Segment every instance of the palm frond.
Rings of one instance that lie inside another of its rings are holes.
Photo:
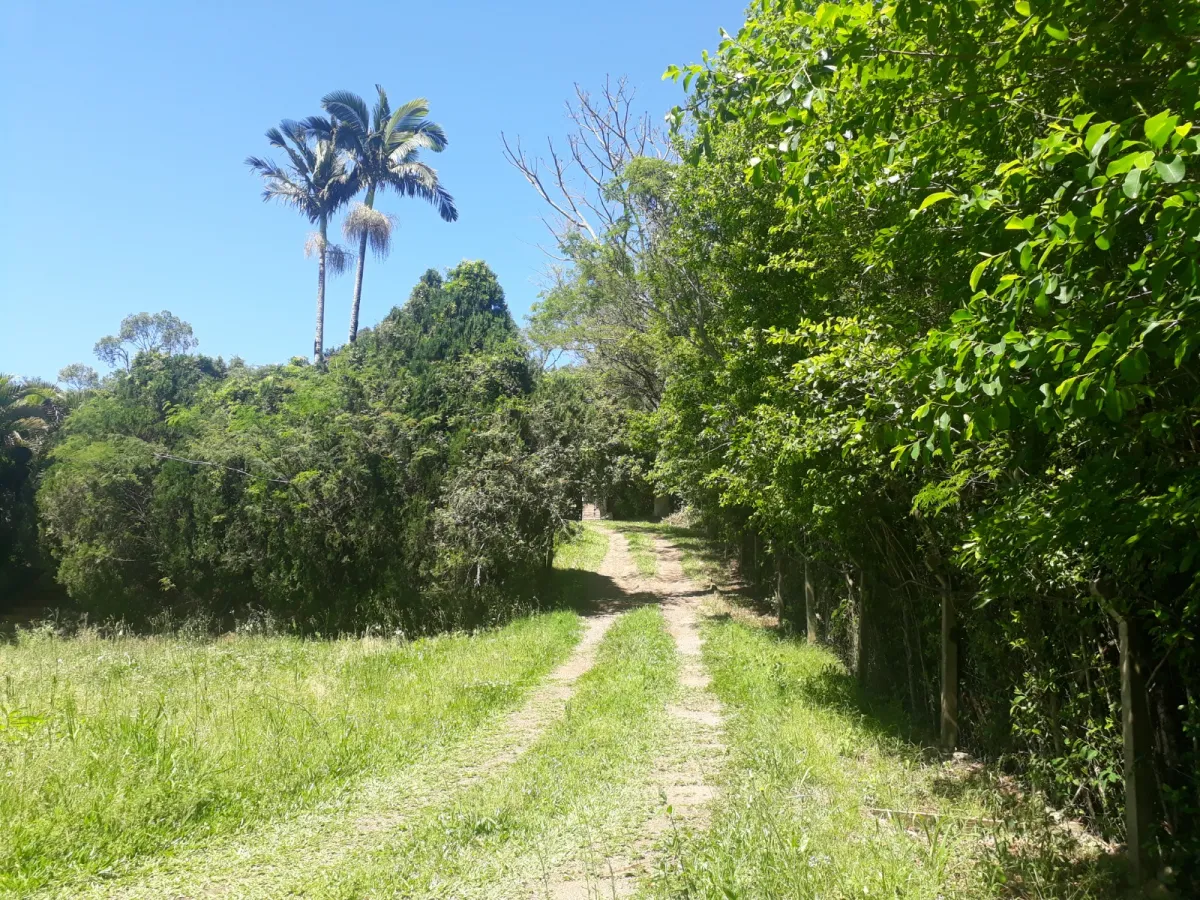
[[[374,132],[384,132],[386,123],[390,120],[391,116],[390,106],[386,92],[381,85],[376,84],[377,100],[373,112],[373,118],[372,123]]]
[[[321,101],[323,109],[339,122],[343,124],[358,137],[364,137],[371,132],[370,119],[366,104],[361,97],[349,91],[339,90],[327,94]]]
[[[396,133],[397,142],[393,144],[389,157],[393,164],[401,164],[415,160],[421,150],[426,149],[436,149],[433,137],[423,132],[414,133]]]
[[[424,98],[414,98],[403,104],[395,110],[387,121],[387,126],[384,130],[385,134],[412,132],[418,131],[426,124],[430,109],[428,100]]]
[[[436,207],[440,216],[444,221],[451,222],[458,220],[458,212],[453,198],[441,185],[436,171],[424,163],[416,162],[406,162],[392,167],[388,184],[401,195],[422,199]]]

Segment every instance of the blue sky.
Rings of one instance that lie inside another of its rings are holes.
[[[656,118],[681,99],[678,86],[659,81],[665,66],[695,61],[718,43],[720,26],[734,32],[743,20],[740,0],[611,0],[605,4],[445,2],[272,3],[256,2],[66,2],[5,0],[0,5],[0,79],[6,98],[0,170],[0,372],[51,377],[66,363],[93,360],[91,346],[130,312],[168,309],[193,324],[202,352],[264,364],[311,352],[316,265],[302,256],[308,224],[286,207],[264,204],[243,159],[267,151],[262,133],[279,120],[318,112],[322,94],[342,87],[368,96],[379,81],[394,101],[425,95],[451,139],[447,152],[430,157],[459,204],[460,222],[445,225],[423,204],[389,198],[379,205],[401,219],[390,259],[367,262],[362,323],[370,326],[404,298],[422,270],[482,257],[497,270],[518,322],[536,297],[545,241],[540,200],[501,156],[500,131],[534,143],[565,134],[564,103],[575,83],[597,87],[607,75],[626,75]],[[353,279],[343,276],[329,286],[326,341],[344,342]]]

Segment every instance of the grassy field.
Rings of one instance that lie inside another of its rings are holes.
[[[324,881],[306,887],[307,896],[346,898],[376,896],[510,897],[552,895],[548,883],[559,873],[588,867],[589,855],[599,858],[619,851],[622,838],[636,825],[638,802],[626,790],[641,783],[662,737],[666,701],[675,689],[676,658],[659,611],[649,606],[619,618],[600,646],[595,666],[583,676],[565,714],[511,766],[459,796],[444,807],[431,809],[392,841],[330,873]],[[611,896],[593,874],[596,896]]]
[[[950,763],[897,737],[872,716],[833,654],[781,636],[723,599],[695,595],[704,643],[692,649],[690,677],[659,607],[633,604],[585,622],[574,612],[544,612],[493,630],[411,641],[379,638],[314,641],[263,635],[133,637],[25,631],[0,654],[0,896],[114,898],[214,895],[257,897],[526,897],[851,898],[1113,897],[1110,872],[982,767]],[[659,570],[653,538],[664,537],[683,549],[684,574],[702,585],[719,576],[720,557],[698,535],[665,526],[609,522],[588,526],[559,549],[553,586],[583,611],[597,598],[620,599],[621,583],[645,601],[645,587],[602,566],[611,541],[628,540],[641,577]],[[711,691],[716,742],[702,750],[681,702]],[[703,756],[705,800],[688,810],[671,810],[664,785],[684,784]],[[575,675],[546,677],[568,658]]]
[[[711,830],[696,834],[681,832],[669,852],[671,859],[656,895],[707,898],[841,897],[972,898],[1007,896],[1097,898],[1113,896],[1112,872],[1025,805],[1005,803],[995,781],[979,768],[946,763],[895,737],[859,707],[851,677],[831,653],[719,615],[705,627],[705,656],[716,690],[730,716],[731,755]]]
[[[105,638],[92,631],[64,640],[45,632],[23,632],[15,643],[0,648],[0,890],[18,894],[86,874],[111,876],[141,857],[163,853],[322,800],[364,776],[405,766],[464,739],[486,718],[517,703],[546,672],[565,657],[580,632],[577,617],[567,612],[532,617],[477,636],[451,635],[409,642],[382,640],[305,641],[288,637],[232,636],[218,640],[125,637]]]

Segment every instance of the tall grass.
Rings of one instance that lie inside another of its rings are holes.
[[[476,636],[450,635],[407,642],[376,638],[310,642],[293,637],[231,635],[221,638],[104,636],[92,630],[65,639],[47,631],[21,631],[15,642],[0,647],[0,890],[20,894],[86,874],[115,874],[137,858],[162,853],[325,798],[367,774],[395,769],[464,737],[494,711],[515,704],[534,683],[564,658],[580,633],[576,615],[562,612],[528,618]]]

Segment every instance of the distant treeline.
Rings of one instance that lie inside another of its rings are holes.
[[[496,277],[484,263],[466,262],[447,273],[426,272],[407,303],[316,367],[299,357],[286,365],[255,367],[187,353],[194,341],[177,339],[183,324],[166,315],[144,317],[138,342],[110,341],[128,362],[102,381],[27,402],[25,412],[45,414],[37,451],[14,445],[6,450],[13,493],[5,496],[7,600],[17,602],[19,578],[49,567],[78,610],[136,621],[164,612],[220,617],[258,608],[309,632],[388,626],[415,632],[492,621],[539,599],[539,574],[552,559],[554,543],[577,517],[585,490],[607,479],[619,410],[592,402],[583,374],[568,369],[543,373],[512,320]]]

